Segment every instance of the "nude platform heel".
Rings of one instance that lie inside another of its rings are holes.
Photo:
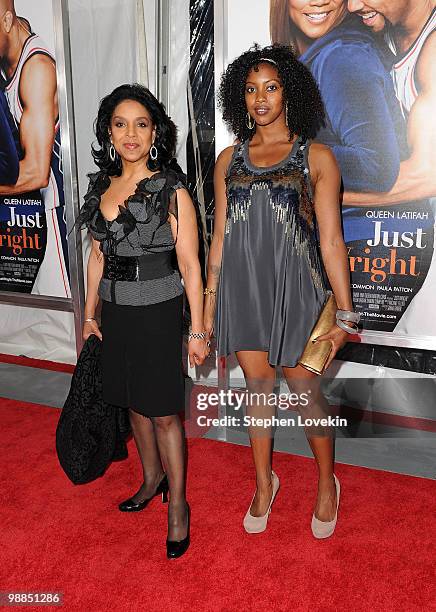
[[[311,526],[312,530],[313,536],[318,539],[324,539],[330,537],[334,533],[337,521],[338,509],[339,505],[340,493],[340,484],[335,474],[334,473],[334,478],[336,490],[337,499],[336,512],[335,516],[333,520],[327,522],[321,521],[315,517],[313,513]]]
[[[266,513],[259,517],[255,517],[250,514],[251,503],[243,521],[243,526],[247,533],[261,533],[266,529],[269,516],[273,502],[277,493],[279,489],[280,483],[278,478],[274,471],[272,471],[272,495],[270,503]],[[254,495],[251,504],[254,500],[255,495]]]

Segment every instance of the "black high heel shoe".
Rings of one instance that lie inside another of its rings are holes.
[[[135,512],[143,510],[147,506],[151,499],[160,494],[162,495],[162,502],[167,504],[168,500],[168,493],[169,487],[168,482],[167,475],[165,474],[156,489],[155,493],[149,498],[137,503],[131,498],[124,501],[119,504],[119,510],[123,512]]]
[[[187,513],[188,517],[187,532],[187,536],[183,540],[179,541],[171,541],[167,539],[166,543],[167,553],[167,559],[180,558],[187,550],[190,544],[190,507],[187,503]]]

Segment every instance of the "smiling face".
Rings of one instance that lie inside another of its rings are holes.
[[[348,10],[358,14],[362,19],[364,24],[372,28],[374,32],[378,32],[384,29],[387,20],[394,26],[400,23],[402,18],[409,10],[410,4],[410,0],[348,0]]]
[[[268,62],[263,62],[249,72],[246,82],[245,91],[245,100],[248,112],[259,126],[266,126],[276,121],[282,121],[285,127],[285,118],[283,94],[283,86],[277,70],[274,66]]]
[[[289,16],[296,27],[309,39],[318,39],[326,34],[342,22],[347,13],[346,0],[288,0]]]
[[[129,162],[135,162],[141,159],[148,160],[149,152],[155,138],[155,127],[153,123],[149,112],[143,105],[136,101],[132,100],[125,100],[116,106],[112,116],[110,128],[110,137],[115,149],[122,159]]]

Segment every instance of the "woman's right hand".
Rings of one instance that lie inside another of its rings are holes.
[[[83,330],[83,339],[86,340],[88,339],[90,335],[94,334],[95,335],[101,340],[102,340],[102,334],[95,320],[91,320],[93,321],[87,321],[84,323]]]

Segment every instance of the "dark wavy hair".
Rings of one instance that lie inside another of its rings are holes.
[[[315,137],[318,131],[325,123],[325,110],[319,89],[309,69],[297,59],[291,47],[277,44],[262,48],[257,44],[241,55],[230,64],[222,76],[218,94],[218,102],[223,114],[223,120],[239,140],[244,141],[253,137],[255,130],[250,130],[246,125],[247,113],[245,98],[245,86],[247,77],[251,70],[258,67],[262,58],[271,59],[283,84],[283,95],[284,101],[287,105],[287,122],[291,139],[294,134],[306,138],[311,139]]]
[[[107,174],[119,176],[121,172],[121,161],[118,154],[114,162],[110,159],[109,152],[111,143],[109,133],[110,124],[114,111],[118,104],[126,100],[133,100],[138,102],[147,109],[156,128],[156,136],[154,144],[158,152],[157,160],[148,159],[147,166],[150,171],[163,170],[170,166],[174,156],[177,142],[177,128],[171,119],[166,113],[165,108],[147,88],[139,84],[124,84],[119,86],[101,100],[97,117],[94,124],[94,129],[99,147],[92,146],[92,155],[97,166]]]

